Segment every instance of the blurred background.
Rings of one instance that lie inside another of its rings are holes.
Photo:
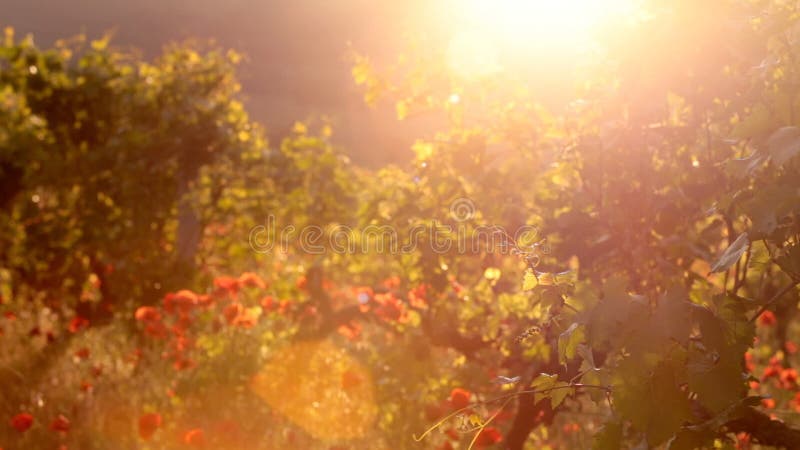
[[[184,1],[178,0],[83,0],[67,2],[56,0],[0,0],[0,22],[15,29],[19,37],[31,33],[40,47],[50,47],[58,39],[84,32],[93,40],[111,31],[115,46],[140,49],[147,58],[156,56],[165,44],[188,39],[211,40],[247,55],[239,70],[247,110],[264,125],[272,142],[286,134],[296,120],[327,118],[333,126],[336,143],[358,163],[372,167],[408,160],[414,138],[431,133],[436,127],[430,117],[397,121],[392,102],[365,106],[360,88],[352,82],[349,52],[354,50],[367,55],[378,65],[390,65],[411,41],[472,54],[487,50],[476,43],[476,36],[487,37],[470,20],[485,22],[488,2],[470,0],[468,9],[459,1],[277,0]],[[512,30],[506,38],[515,42],[502,47],[509,55],[496,55],[506,68],[511,65],[527,74],[544,101],[550,101],[568,86],[573,54],[554,41],[554,27],[570,28],[558,23],[544,9],[533,23],[514,23],[514,17],[493,17],[501,22],[489,26],[508,28],[516,26],[525,28],[525,58],[520,58],[518,30]],[[507,0],[502,10],[512,16],[516,2]],[[586,11],[586,2],[576,2],[574,11]],[[537,42],[536,26],[541,28],[542,39]],[[557,10],[572,9],[569,1]],[[580,22],[580,15],[570,14],[571,20]],[[547,61],[546,69],[536,62]]]
[[[387,2],[360,0],[232,0],[228,1],[206,0],[191,1],[175,0],[83,0],[67,2],[59,0],[1,0],[0,5],[0,22],[15,28],[20,37],[31,32],[40,47],[50,47],[57,39],[83,32],[91,38],[98,38],[110,30],[115,45],[139,48],[148,58],[157,55],[166,43],[185,39],[214,40],[223,46],[237,49],[248,57],[240,69],[248,111],[265,126],[270,137],[275,139],[286,134],[296,120],[327,116],[335,126],[337,143],[345,147],[354,159],[368,165],[405,159],[412,139],[409,127],[420,126],[413,123],[396,124],[393,105],[379,105],[374,112],[364,104],[361,93],[352,81],[347,55],[349,44],[375,58],[396,54],[406,36],[414,30],[424,32],[427,27],[424,18],[435,16],[433,2],[418,0]]]

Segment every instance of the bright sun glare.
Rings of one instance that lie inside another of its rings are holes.
[[[571,53],[582,50],[591,44],[595,32],[601,27],[607,27],[616,22],[629,19],[637,12],[635,0],[463,0],[459,22],[450,44],[450,63],[457,72],[465,76],[480,76],[489,74],[499,69],[498,54],[511,51],[516,53],[533,49],[545,49],[549,52]]]

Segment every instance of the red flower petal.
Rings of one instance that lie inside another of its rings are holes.
[[[65,433],[69,431],[70,427],[70,422],[64,415],[60,415],[50,423],[50,428],[52,431],[63,432]]]
[[[450,396],[450,400],[451,404],[454,409],[461,409],[467,407],[469,404],[471,393],[465,389],[459,388],[454,388],[451,392]]]
[[[205,438],[204,433],[202,429],[193,429],[185,433],[184,438],[184,443],[197,447],[201,447],[205,445]]]
[[[144,440],[149,440],[161,425],[162,423],[162,418],[160,414],[154,413],[149,413],[141,416],[139,420],[139,433],[140,437]]]
[[[10,423],[13,428],[20,432],[24,432],[32,426],[34,419],[32,415],[27,413],[20,413],[13,417]]]

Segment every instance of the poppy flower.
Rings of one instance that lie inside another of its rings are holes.
[[[357,372],[350,370],[346,370],[342,375],[341,385],[343,389],[348,390],[355,387],[359,386],[363,380],[361,376]]]
[[[474,444],[478,447],[484,447],[492,445],[501,442],[503,439],[501,432],[497,428],[493,427],[487,427],[480,431]]]
[[[205,440],[204,431],[201,429],[194,429],[187,431],[184,435],[184,443],[193,446],[197,447],[201,447],[205,445]]]
[[[758,323],[763,326],[771,326],[775,324],[777,320],[775,314],[771,311],[767,310],[760,315],[758,319]]]
[[[450,400],[451,406],[455,409],[461,409],[466,407],[469,405],[471,394],[470,392],[464,389],[460,388],[454,388],[451,392],[449,400]]]
[[[375,314],[381,319],[387,322],[392,322],[396,321],[401,323],[405,322],[406,316],[405,308],[403,303],[391,293],[384,294],[376,294],[373,300],[380,305],[375,310]]]
[[[275,307],[275,299],[271,296],[265,296],[260,302],[260,303],[262,307],[265,311],[272,311]]]
[[[798,371],[793,368],[788,368],[782,370],[779,377],[782,385],[786,389],[791,389],[797,385],[798,377]]]
[[[413,307],[419,309],[427,309],[428,305],[426,294],[426,285],[423,284],[413,289],[408,292],[408,296],[409,304]]]
[[[32,426],[34,419],[32,415],[27,413],[20,413],[13,417],[10,423],[13,428],[20,432],[24,432]]]
[[[64,415],[60,415],[52,421],[49,428],[53,431],[61,432],[65,433],[69,431],[70,427],[70,422]]]
[[[82,329],[89,327],[89,320],[83,317],[77,316],[71,320],[69,324],[68,329],[71,333],[76,333]]]
[[[135,313],[135,320],[143,322],[155,322],[161,320],[161,315],[159,311],[155,308],[151,306],[142,306],[137,309]]]
[[[139,419],[139,435],[143,440],[147,440],[151,439],[154,434],[161,425],[162,423],[162,418],[160,414],[154,413],[143,414]]]
[[[240,286],[251,287],[256,287],[264,290],[267,286],[263,279],[258,275],[252,272],[244,272],[238,279],[238,283]]]
[[[228,324],[233,324],[238,317],[243,313],[244,309],[242,305],[238,303],[232,303],[228,305],[223,309],[223,314]]]
[[[232,277],[226,276],[221,276],[214,279],[213,283],[215,287],[219,291],[226,291],[234,296],[238,292],[240,285],[238,279]]]
[[[352,341],[357,340],[361,333],[362,329],[361,325],[357,322],[354,321],[347,324],[341,325],[337,328],[337,332],[341,335]]]

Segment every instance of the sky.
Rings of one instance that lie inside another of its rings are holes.
[[[386,104],[371,109],[364,104],[362,94],[352,81],[349,64],[346,58],[349,46],[379,60],[394,54],[402,48],[404,34],[424,31],[430,3],[424,0],[384,1],[354,0],[76,0],[0,0],[0,27],[13,26],[18,36],[32,33],[39,47],[51,46],[55,40],[84,32],[91,38],[101,37],[105,31],[114,31],[113,45],[140,48],[148,58],[157,55],[164,44],[189,38],[213,39],[223,46],[237,49],[248,57],[239,70],[248,112],[264,126],[273,144],[288,131],[295,121],[324,116],[331,118],[334,129],[334,142],[359,163],[372,166],[409,159],[413,136],[419,136],[419,124],[396,122],[394,106]]]

